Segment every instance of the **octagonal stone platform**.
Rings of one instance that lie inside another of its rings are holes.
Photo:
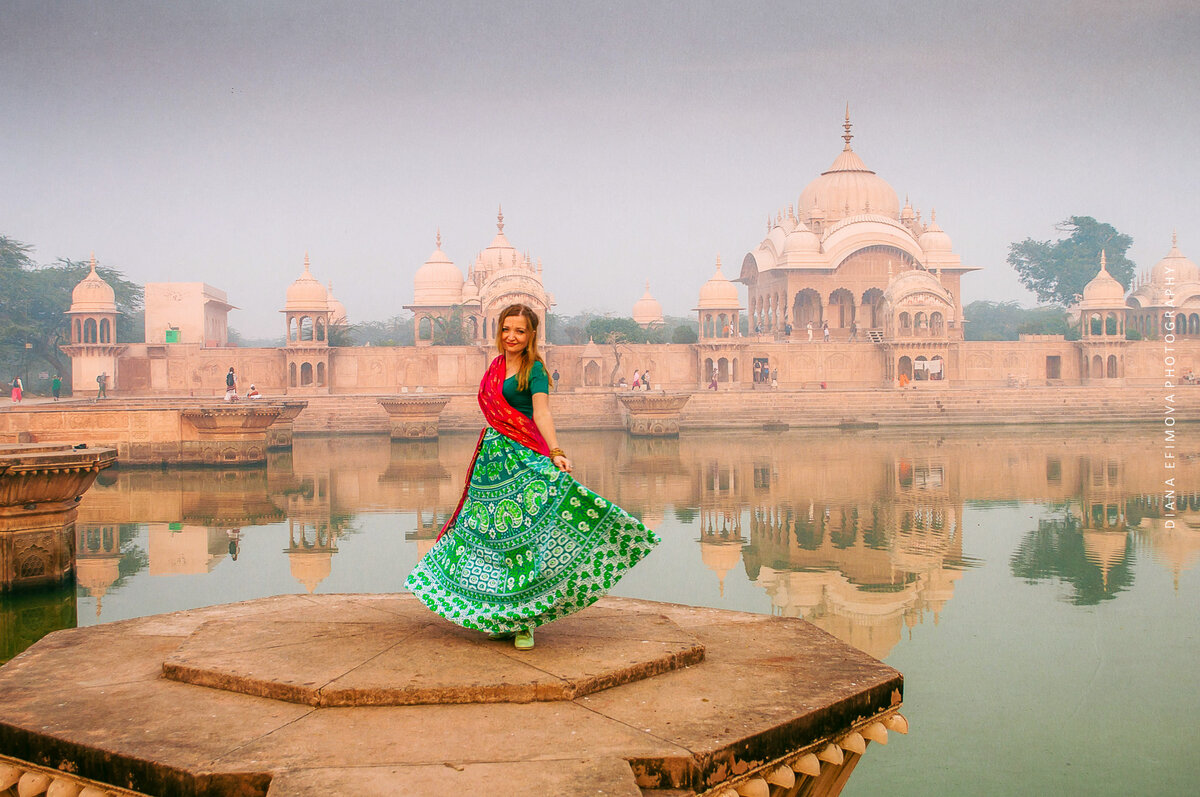
[[[554,701],[568,700],[698,663],[704,658],[704,648],[694,636],[660,614],[633,614],[626,617],[568,617],[536,632],[536,651],[516,651],[511,641],[487,640],[483,635],[438,621],[415,601],[397,605],[394,616],[383,622],[347,622],[295,620],[215,620],[204,623],[163,663],[164,676],[181,682],[313,706],[367,706]]]

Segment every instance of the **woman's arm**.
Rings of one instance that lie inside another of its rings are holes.
[[[559,449],[556,432],[549,406],[549,397],[547,393],[538,392],[532,394],[533,414],[533,420],[539,431],[552,451]],[[573,467],[569,459],[563,453],[552,457],[553,464],[561,470],[570,473]]]

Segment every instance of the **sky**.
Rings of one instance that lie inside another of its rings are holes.
[[[36,262],[95,257],[137,282],[202,281],[228,292],[231,326],[247,337],[283,335],[283,296],[309,254],[314,277],[333,286],[353,322],[390,319],[412,300],[412,276],[432,253],[439,229],[446,254],[464,271],[493,238],[499,205],[511,244],[541,261],[558,313],[630,313],[646,281],[668,315],[689,315],[719,256],[730,279],[765,234],[766,217],[786,208],[838,155],[847,103],[859,157],[927,217],[932,209],[965,263],[984,269],[963,279],[963,300],[1034,301],[1004,260],[1013,241],[1058,239],[1054,225],[1072,215],[1091,215],[1134,237],[1129,256],[1146,271],[1170,249],[1173,230],[1185,255],[1200,261],[1200,9],[1192,0],[1013,0],[1009,2],[705,2],[202,2],[0,0],[0,233],[33,246]]]

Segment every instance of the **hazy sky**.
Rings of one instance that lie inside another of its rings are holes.
[[[225,290],[236,306],[229,323],[245,335],[281,335],[283,294],[309,252],[315,277],[333,284],[353,321],[386,319],[411,301],[412,276],[432,251],[439,226],[447,254],[463,271],[493,238],[500,203],[512,245],[544,261],[546,285],[564,314],[590,309],[628,315],[647,278],[668,314],[688,314],[719,253],[730,278],[764,234],[766,216],[786,207],[839,154],[845,105],[850,104],[856,153],[927,217],[932,207],[965,262],[985,269],[964,279],[963,299],[1031,300],[1004,261],[1010,241],[1055,238],[1054,224],[1070,215],[1092,215],[1133,236],[1132,258],[1146,270],[1168,251],[1173,228],[1186,255],[1200,261],[1200,4],[1191,0],[1060,2],[635,2],[68,2],[0,0],[0,233],[33,245],[38,262],[96,257],[136,281],[204,281]]]

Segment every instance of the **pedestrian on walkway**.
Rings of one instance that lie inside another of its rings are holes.
[[[808,342],[812,342],[813,338],[813,331],[814,333],[813,322],[809,321],[806,326]]]
[[[224,399],[226,402],[237,401],[239,397],[237,393],[237,382],[235,374],[234,367],[231,366],[226,376],[226,391]]]
[[[57,402],[60,398],[62,383],[61,378],[57,373],[52,380],[51,384],[53,400]]]
[[[558,393],[558,388],[560,376],[557,366],[552,373],[553,391]]]
[[[96,378],[97,383],[98,385],[97,400],[107,397],[106,388],[107,390],[107,374],[103,370]]]
[[[831,341],[830,332],[828,321],[822,321],[822,327],[823,341],[828,344]]]
[[[857,339],[857,332],[858,330],[856,321],[852,321],[851,325],[850,330],[849,342],[855,342]]]
[[[11,384],[11,400],[13,404],[17,404],[21,403],[23,395],[23,384],[19,376],[15,376]]]

